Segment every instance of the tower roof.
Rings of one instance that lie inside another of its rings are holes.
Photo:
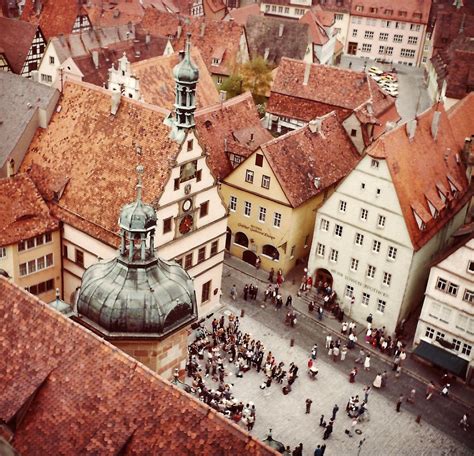
[[[186,41],[184,57],[173,69],[173,75],[177,83],[197,83],[199,78],[199,72],[198,68],[194,64],[191,59],[190,46],[190,38],[191,34],[188,32]]]

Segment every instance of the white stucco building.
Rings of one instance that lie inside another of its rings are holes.
[[[317,284],[320,280],[331,283],[345,311],[358,322],[364,323],[369,313],[373,314],[375,327],[385,326],[389,334],[422,301],[432,256],[447,244],[449,237],[464,221],[468,202],[468,184],[465,167],[458,155],[460,149],[444,109],[441,105],[436,112],[434,107],[418,116],[417,120],[387,132],[368,148],[366,155],[318,211],[308,268]],[[350,308],[352,296],[356,303]]]
[[[429,360],[433,359],[435,364],[467,380],[472,379],[472,371],[474,364],[473,348],[474,344],[474,228],[472,224],[460,230],[458,235],[460,239],[437,259],[435,263],[431,268],[424,301],[415,336],[414,343],[418,346],[415,352],[420,351],[420,355]],[[425,344],[430,344],[429,349]]]

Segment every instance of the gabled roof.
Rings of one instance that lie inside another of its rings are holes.
[[[443,106],[439,104],[439,125],[435,141],[433,137],[431,128],[436,109],[436,105],[418,116],[416,130],[413,140],[409,140],[404,124],[384,134],[366,151],[368,155],[374,158],[386,160],[411,240],[416,251],[427,243],[467,201],[468,185],[464,167],[459,158],[460,152],[459,141],[454,134]],[[444,210],[434,216],[429,209],[428,198],[433,205]],[[452,188],[453,183],[457,189],[457,195],[455,198]],[[423,230],[419,228],[420,220],[426,225]]]
[[[144,101],[167,109],[172,110],[175,102],[175,82],[172,73],[174,66],[178,63],[180,58],[178,52],[168,56],[162,56],[134,63],[131,66],[133,74],[139,78],[140,84],[140,91]],[[191,52],[192,60],[199,70],[199,81],[196,92],[197,99],[196,104],[197,109],[218,103],[219,97],[216,87],[210,75],[198,49],[193,46]]]
[[[260,11],[260,7],[258,3],[251,3],[251,4],[235,9],[231,9],[225,19],[226,20],[232,20],[241,26],[245,26],[247,21],[250,16],[258,16],[264,14]]]
[[[474,116],[474,92],[471,92],[449,109],[447,113],[455,139],[458,141],[459,148],[464,147],[464,139],[474,135],[474,126],[473,122]]]
[[[329,41],[328,35],[323,25],[313,10],[308,10],[299,20],[300,23],[308,24],[309,28],[309,33],[313,44],[319,45],[321,46],[325,44]],[[331,12],[327,14],[332,14]]]
[[[403,21],[413,23],[421,23],[426,24],[428,21],[432,0],[398,0],[394,2],[390,0],[352,0],[351,5],[351,15],[380,18],[388,20],[399,21]],[[357,10],[359,6],[363,7],[362,11]],[[404,15],[400,15],[400,11],[407,13]]]
[[[3,277],[0,277],[0,312],[2,316],[2,343],[0,347],[0,379],[2,386],[0,401],[0,419],[8,424],[23,407],[21,424],[15,428],[11,443],[20,454],[177,454],[225,455],[238,454],[256,456],[276,455],[276,452],[200,401],[176,387],[123,352],[48,306]]]
[[[6,246],[59,228],[59,222],[51,216],[47,205],[41,196],[31,179],[26,174],[19,174],[10,178],[0,179],[0,246]]]
[[[319,4],[312,7],[311,10],[319,22],[323,27],[330,27],[334,25],[335,21],[335,17],[334,13],[330,11],[325,8],[323,9],[321,5]]]
[[[233,170],[227,153],[233,153],[241,156],[247,157],[263,143],[269,141],[273,136],[262,125],[250,91],[224,102],[199,110],[195,115],[197,134],[208,155],[207,162],[214,176],[223,179]]]
[[[137,30],[143,33],[148,33],[154,36],[176,37],[178,31],[178,27],[184,23],[185,19],[184,17],[179,15],[161,11],[159,11],[153,8],[147,8],[141,21],[137,26]]]
[[[55,112],[48,129],[37,132],[24,159],[22,170],[27,171],[32,164],[37,164],[50,171],[55,175],[59,174],[68,177],[69,181],[58,202],[53,209],[54,214],[81,230],[90,233],[109,245],[117,246],[117,216],[122,206],[134,199],[135,176],[132,171],[139,159],[135,151],[139,145],[142,151],[140,159],[146,170],[144,177],[144,201],[157,202],[169,177],[171,162],[177,156],[179,145],[169,138],[170,128],[163,123],[168,114],[167,110],[123,97],[116,115],[111,115],[111,92],[89,84],[67,82],[60,103],[60,112]]]
[[[37,31],[37,26],[21,20],[12,19],[0,17],[0,47],[3,51],[13,72],[20,75],[23,67],[34,37]]]
[[[383,93],[374,81],[369,78],[365,72],[360,72],[324,65],[308,63],[298,60],[283,58],[280,63],[272,87],[267,107],[267,111],[274,114],[306,121],[335,110],[340,120],[343,120],[355,110],[367,103],[371,103],[375,117],[380,116],[395,106],[395,99]],[[303,84],[307,75],[307,84]],[[395,114],[393,120],[399,116]],[[335,85],[334,81],[339,81]]]
[[[259,56],[264,57],[270,64],[278,64],[283,57],[299,59],[303,59],[310,42],[309,31],[309,25],[281,18],[265,16],[250,16],[247,21],[246,28],[247,39],[251,58]]]
[[[204,0],[204,8],[205,14],[213,13],[214,14],[221,11],[225,9],[226,7],[223,1],[221,0]]]
[[[292,207],[297,207],[324,190],[334,185],[350,173],[359,161],[360,157],[346,132],[338,120],[334,111],[323,117],[315,120],[309,124],[262,145],[261,149],[270,165]],[[319,179],[318,184],[315,186],[315,179]]]
[[[136,24],[140,22],[144,14],[144,10],[141,4],[140,0],[108,0],[102,1],[92,0],[90,7],[85,8],[92,25],[97,28],[100,27],[110,27],[128,24]]]

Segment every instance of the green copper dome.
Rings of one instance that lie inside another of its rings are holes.
[[[186,42],[186,48],[183,59],[174,67],[173,72],[174,77],[177,82],[186,83],[197,83],[199,76],[199,70],[193,63],[190,56],[190,35],[189,33]]]

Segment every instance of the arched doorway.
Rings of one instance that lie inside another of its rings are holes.
[[[329,286],[333,287],[332,286],[333,282],[333,278],[331,273],[326,269],[322,268],[320,268],[316,270],[315,275],[315,282],[316,286],[320,280],[323,284],[327,282]]]
[[[248,248],[249,242],[248,238],[245,233],[241,232],[237,232],[235,235],[234,242],[236,244],[240,245],[240,246]]]
[[[230,250],[231,243],[232,237],[232,232],[230,228],[228,226],[226,233],[225,249],[228,250]]]
[[[272,260],[277,261],[279,260],[279,256],[280,256],[278,249],[272,245],[267,244],[262,247],[262,254],[272,258]]]
[[[255,266],[255,264],[257,256],[254,252],[250,250],[246,250],[245,252],[244,250],[242,257],[243,261],[244,261],[254,266]]]

